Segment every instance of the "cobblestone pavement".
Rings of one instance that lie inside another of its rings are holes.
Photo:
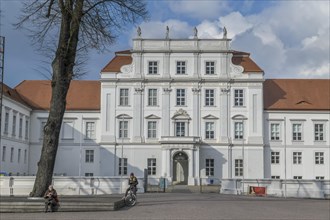
[[[125,219],[144,220],[152,220],[171,219],[186,220],[190,219],[207,220],[253,220],[330,220],[330,200],[282,198],[259,197],[210,194],[174,193],[154,193],[150,194],[139,194],[137,206],[129,208],[124,208],[118,211],[100,212],[68,212],[46,213],[0,213],[0,220],[97,220]]]

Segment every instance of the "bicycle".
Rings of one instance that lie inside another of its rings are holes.
[[[133,188],[135,186],[131,186],[130,185],[129,190],[126,197],[125,196],[124,201],[126,205],[131,207],[135,205],[137,201],[137,197],[134,193]]]

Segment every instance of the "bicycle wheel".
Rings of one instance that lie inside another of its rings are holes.
[[[128,206],[134,206],[136,203],[136,196],[133,194],[129,194],[125,199],[125,204]]]

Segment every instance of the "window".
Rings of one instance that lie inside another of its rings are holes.
[[[324,152],[315,152],[315,164],[324,164]]]
[[[28,163],[27,162],[27,150],[25,148],[24,153],[24,164]]]
[[[17,162],[20,163],[21,159],[21,149],[18,149],[18,155]]]
[[[148,92],[148,105],[151,106],[157,106],[157,95],[158,97],[157,93],[157,89],[149,89]]]
[[[271,140],[280,140],[280,124],[278,123],[272,123],[271,126]]]
[[[9,126],[9,112],[6,112],[5,114],[5,118],[4,133],[7,134],[8,134]]]
[[[271,176],[271,179],[280,179],[280,176]]]
[[[186,74],[186,62],[184,61],[177,61],[176,65],[177,69],[176,70],[176,74]]]
[[[119,167],[119,173],[118,171],[119,175],[123,174],[122,175],[127,175],[127,158],[119,158],[119,164],[118,169]],[[123,164],[122,162],[123,159]],[[122,172],[123,170],[123,173]]]
[[[156,175],[156,159],[154,158],[150,159],[147,160],[148,164],[148,175]]]
[[[73,122],[67,121],[65,122],[63,122],[62,129],[62,139],[72,140],[74,138],[73,134],[74,136],[74,126]]]
[[[235,139],[243,139],[243,122],[235,122],[234,127],[235,131],[234,129]]]
[[[298,141],[302,140],[302,124],[293,124],[292,127],[292,133],[293,131],[292,135],[293,141]]]
[[[324,180],[324,176],[316,176],[316,180]]]
[[[214,89],[206,89],[205,92],[205,106],[214,106],[214,98],[215,94]]]
[[[85,173],[85,177],[93,177],[93,173]]]
[[[25,139],[28,139],[29,123],[29,122],[27,119],[25,122]]]
[[[215,135],[215,129],[214,122],[206,122],[205,125],[205,138],[208,139],[214,139]]]
[[[86,122],[86,132],[85,130],[86,135],[86,139],[95,139],[95,122]]]
[[[293,164],[301,164],[302,162],[302,152],[293,152]]]
[[[15,115],[13,115],[12,130],[12,135],[15,136],[16,136],[16,122],[17,116]]]
[[[6,154],[6,146],[3,146],[2,151],[2,161],[5,162]]]
[[[206,159],[206,163],[205,168],[206,176],[214,176],[214,159]]]
[[[215,73],[215,62],[213,61],[207,61],[205,64],[205,74],[210,75],[214,75]]]
[[[175,129],[177,138],[178,137],[186,136],[185,135],[185,122],[177,122],[174,124],[176,124],[176,128]]]
[[[156,138],[157,132],[157,128],[156,124],[157,125],[156,121],[149,121],[148,124],[148,138]]]
[[[176,105],[179,106],[183,106],[185,105],[185,101],[186,91],[185,89],[177,89],[176,92]]]
[[[148,64],[148,74],[153,74],[151,75],[158,74],[158,62],[156,61],[149,61]]]
[[[129,89],[120,89],[120,99],[119,104],[122,106],[127,106],[129,105],[128,94],[129,96],[128,92],[129,94]]]
[[[293,179],[299,180],[302,179],[302,176],[293,176]]]
[[[279,164],[280,162],[280,152],[276,152],[272,151],[271,154],[271,163],[274,164]]]
[[[243,89],[235,89],[234,92],[234,106],[243,106],[244,104],[244,96]]]
[[[19,121],[19,137],[21,138],[22,137],[23,129],[23,118],[20,118]]]
[[[93,163],[94,161],[94,150],[85,150],[85,162],[88,163]]]
[[[11,162],[13,162],[14,154],[14,149],[15,148],[11,147],[10,161]]]
[[[243,160],[241,159],[236,159],[235,162],[235,176],[243,176]]]
[[[324,139],[324,128],[323,124],[314,124],[314,138],[315,136],[314,140],[317,141],[323,141]]]
[[[128,121],[120,121],[119,124],[119,138],[128,138]]]

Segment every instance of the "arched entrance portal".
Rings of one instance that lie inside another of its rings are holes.
[[[178,184],[183,185],[187,185],[188,179],[188,157],[186,153],[181,151],[176,153],[175,153],[173,157],[173,184],[177,185]]]

